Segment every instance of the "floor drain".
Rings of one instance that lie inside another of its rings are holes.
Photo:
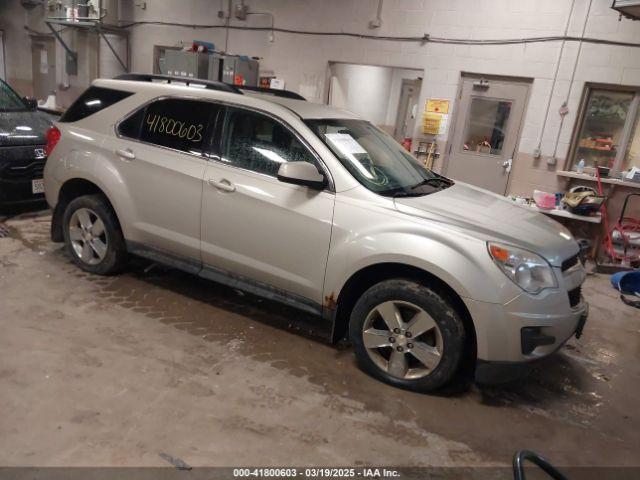
[[[4,225],[0,224],[0,238],[5,238],[9,236],[9,228]]]

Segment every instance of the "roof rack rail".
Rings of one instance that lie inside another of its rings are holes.
[[[276,89],[259,87],[253,86],[239,85],[234,86],[241,90],[245,90],[254,92],[258,93],[262,93],[279,97],[306,101],[306,98],[293,91]]]
[[[151,82],[155,80],[169,83],[184,83],[186,86],[195,85],[201,86],[207,89],[214,90],[223,91],[232,93],[243,94],[243,90],[286,98],[307,101],[304,97],[292,91],[241,85],[234,85],[222,82],[188,77],[174,76],[158,74],[125,73],[114,78],[118,80],[127,80]]]
[[[235,86],[226,83],[220,82],[187,77],[174,76],[158,74],[125,73],[114,78],[118,80],[126,80],[151,82],[155,80],[162,81],[169,83],[177,82],[178,83],[184,83],[186,86],[195,85],[201,86],[207,89],[222,91],[233,93],[242,94],[242,92]]]

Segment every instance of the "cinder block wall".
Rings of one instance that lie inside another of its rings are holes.
[[[533,82],[509,189],[512,193],[529,194],[536,188],[554,191],[563,187],[554,170],[563,169],[580,99],[586,81],[626,85],[640,85],[640,48],[584,44],[574,73],[578,44],[570,41],[564,46],[556,84],[552,88],[561,42],[481,46],[409,43],[341,37],[315,36],[275,33],[274,42],[269,42],[269,33],[219,29],[196,29],[171,26],[143,25],[131,28],[130,48],[133,71],[150,72],[153,66],[153,45],[176,45],[196,39],[211,41],[219,48],[232,52],[262,57],[261,69],[273,71],[286,80],[288,89],[315,91],[315,102],[326,99],[328,61],[334,61],[424,69],[424,78],[420,103],[427,98],[448,98],[454,103],[462,72],[531,78]],[[426,33],[434,37],[473,39],[499,39],[563,35],[572,0],[385,0],[381,28],[370,30],[367,23],[375,16],[378,0],[246,0],[251,12],[273,12],[276,27],[318,31],[344,31],[385,36],[420,36]],[[610,8],[612,0],[592,0],[588,17],[589,0],[576,0],[567,35],[579,36],[587,18],[585,36],[640,43],[640,22],[622,19]],[[172,22],[223,26],[224,20],[218,17],[218,10],[228,3],[207,0],[146,1],[147,10],[132,7],[132,2],[123,2],[123,20]],[[21,26],[25,15],[17,0],[6,0],[1,4],[0,27],[5,29],[9,80],[21,85],[27,85],[30,69],[29,41]],[[559,107],[568,96],[569,111],[560,132],[556,166],[547,166],[546,158],[553,153],[560,122]],[[231,25],[269,27],[272,19],[266,15],[251,15],[245,23],[232,18]],[[542,131],[547,101],[552,97],[546,128]],[[438,138],[442,152],[446,151],[447,134]],[[542,159],[532,158],[540,139]],[[445,156],[435,167],[441,170]]]

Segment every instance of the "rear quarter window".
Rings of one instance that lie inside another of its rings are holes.
[[[132,95],[132,92],[100,87],[90,87],[69,107],[59,120],[61,122],[74,122],[85,118],[113,105],[118,102]]]

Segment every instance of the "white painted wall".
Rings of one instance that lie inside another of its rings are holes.
[[[394,130],[403,79],[415,79],[423,75],[422,71],[417,70],[354,64],[333,63],[330,69],[332,83],[329,103],[334,106],[349,110],[390,132]]]
[[[346,64],[332,64],[331,72],[335,79],[335,85],[340,93],[338,102],[336,102],[336,96],[332,95],[333,99],[332,104],[336,106],[341,106],[353,112],[377,125],[384,125],[386,121],[389,102],[389,93],[391,89],[393,77],[393,70],[389,68],[373,66]]]

